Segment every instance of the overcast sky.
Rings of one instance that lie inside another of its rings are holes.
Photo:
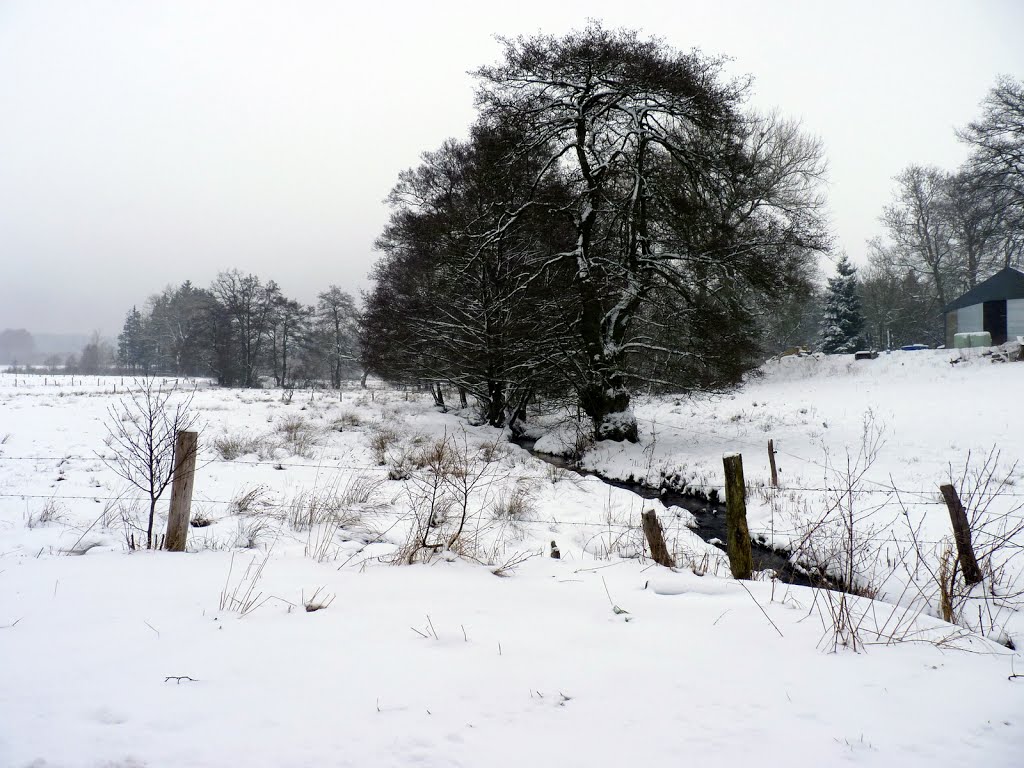
[[[400,172],[448,136],[463,136],[473,117],[471,69],[499,57],[495,34],[561,33],[584,24],[587,16],[661,35],[675,47],[731,56],[730,72],[755,76],[752,104],[801,118],[807,130],[823,139],[830,167],[829,195],[834,234],[855,260],[864,259],[864,241],[878,232],[877,216],[891,195],[892,177],[911,162],[954,168],[967,154],[952,131],[978,114],[977,106],[1000,72],[1024,77],[1024,1],[778,2],[743,0],[432,2],[366,2],[125,0],[121,2],[0,0],[0,327],[25,327],[35,332],[119,331],[126,310],[169,283],[208,284],[218,271],[233,267],[277,280],[285,293],[308,303],[331,282],[354,292],[365,287],[375,239],[387,216],[382,200]]]

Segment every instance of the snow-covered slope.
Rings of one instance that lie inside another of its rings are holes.
[[[583,464],[615,479],[633,478],[656,487],[666,475],[694,492],[720,491],[723,483],[722,454],[737,451],[743,455],[745,479],[750,487],[765,487],[769,482],[768,440],[774,440],[780,485],[791,497],[817,503],[823,489],[840,487],[849,455],[855,461],[860,453],[866,431],[878,437],[877,455],[863,473],[862,492],[896,501],[894,487],[902,492],[906,503],[931,502],[939,525],[949,524],[937,486],[961,475],[969,457],[974,468],[994,449],[1000,451],[998,479],[1008,481],[996,506],[1015,506],[1024,499],[1024,433],[1019,426],[1019,411],[1024,405],[1024,363],[998,363],[976,352],[923,351],[883,354],[877,360],[854,361],[852,355],[789,357],[769,362],[739,390],[725,395],[642,399],[635,406],[644,433],[638,445],[600,444],[585,455]],[[768,530],[770,506],[753,493],[748,499],[748,514],[758,531]]]
[[[515,446],[493,445],[497,433],[431,409],[428,399],[398,392],[295,393],[199,390],[195,400],[204,428],[194,507],[213,523],[191,531],[188,553],[128,552],[118,497],[125,489],[102,459],[107,410],[132,382],[113,379],[61,384],[0,376],[0,766],[481,766],[740,762],[755,754],[760,765],[939,765],[981,760],[989,766],[1017,766],[1024,737],[1024,682],[1007,676],[1024,668],[1020,655],[919,613],[899,614],[902,642],[837,653],[820,592],[765,581],[740,584],[726,577],[720,554],[685,528],[686,517],[654,502],[675,554],[707,575],[669,571],[644,561],[637,519],[645,504],[632,494],[549,467]],[[766,476],[746,449],[774,437],[779,449],[822,463],[821,438],[834,454],[859,437],[862,412],[870,404],[888,420],[879,478],[933,484],[944,463],[997,440],[1020,447],[1009,418],[992,416],[992,398],[1024,374],[1024,366],[973,364],[953,367],[931,353],[904,361],[897,356],[847,368],[845,361],[782,361],[733,397],[644,403],[639,410],[656,442],[591,452],[588,460],[608,471],[678,467],[714,486],[722,452],[741,449],[755,484]],[[474,492],[470,561],[442,552],[426,565],[388,565],[409,539],[417,506],[416,480],[387,480],[413,451],[446,438],[461,445],[485,479]],[[985,395],[938,446],[915,430],[930,422],[923,396],[943,410],[970,391]],[[341,524],[296,525],[294,511],[315,494],[346,497]],[[782,476],[788,484],[815,482],[824,470],[783,460]],[[213,446],[248,437],[252,451],[227,461]],[[373,456],[381,434],[394,434],[383,468]],[[303,607],[316,591],[330,605],[311,613]],[[893,615],[894,606],[860,601],[863,610]],[[762,526],[765,512],[752,501],[752,518]],[[554,539],[563,559],[546,556]]]

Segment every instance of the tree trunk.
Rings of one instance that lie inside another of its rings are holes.
[[[487,382],[488,399],[486,405],[487,412],[486,416],[488,425],[494,427],[502,427],[505,423],[506,404],[503,383],[491,380]]]
[[[157,502],[156,498],[151,496],[147,530],[147,549],[152,549],[153,541],[153,533],[155,514],[155,510]]]
[[[592,421],[596,439],[603,440],[638,442],[638,428],[636,419],[630,408],[630,394],[621,383],[616,376],[606,377],[600,376],[600,372],[595,371],[590,384],[579,393],[580,406]]]
[[[446,411],[446,407],[443,394],[443,390],[441,384],[430,384],[430,389],[435,405]]]

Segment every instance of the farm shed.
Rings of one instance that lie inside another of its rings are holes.
[[[953,347],[953,334],[989,331],[994,346],[1019,336],[1024,336],[1024,273],[1009,266],[979,284],[945,307],[946,347]]]

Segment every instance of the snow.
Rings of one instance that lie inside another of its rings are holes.
[[[191,531],[189,553],[127,551],[119,518],[101,514],[123,487],[101,458],[107,408],[130,381],[67,378],[0,377],[0,766],[42,767],[624,765],[658,761],[731,764],[757,753],[760,765],[925,766],[983,761],[988,766],[1017,766],[1023,739],[1024,683],[1007,677],[1024,668],[1020,655],[981,637],[958,637],[964,652],[926,642],[949,637],[954,628],[926,615],[915,619],[916,642],[872,645],[864,653],[833,652],[812,590],[762,580],[741,584],[728,578],[721,553],[688,530],[689,514],[544,464],[513,445],[496,446],[486,485],[475,497],[482,564],[443,553],[426,565],[388,565],[410,528],[411,481],[390,480],[373,455],[371,436],[383,424],[400,436],[391,453],[447,436],[481,452],[501,434],[432,409],[430,397],[391,391],[297,394],[286,404],[280,392],[200,389],[195,400],[204,427],[194,506],[214,523]],[[662,468],[681,472],[692,485],[720,483],[720,455],[743,444],[748,482],[763,482],[766,471],[748,450],[774,436],[785,482],[812,484],[821,472],[786,453],[821,461],[821,442],[833,452],[858,438],[864,406],[882,413],[890,437],[873,472],[901,483],[932,483],[947,463],[996,441],[1018,456],[1022,440],[998,403],[1019,386],[1024,366],[993,365],[979,358],[952,367],[936,353],[914,353],[913,358],[892,356],[855,364],[847,358],[780,361],[736,394],[711,401],[652,399],[635,404],[645,442],[595,447],[587,461],[605,471],[656,477]],[[355,523],[337,531],[298,530],[288,521],[289,505],[301,494],[358,482],[373,485]],[[640,557],[639,513],[655,508],[673,551],[710,562],[706,576],[656,567]],[[217,457],[214,437],[247,434],[261,447],[231,462]],[[519,488],[528,490],[530,512],[515,520],[494,520],[492,508]],[[252,585],[258,607],[243,615],[220,605]],[[260,486],[258,511],[238,515],[231,502]],[[287,443],[282,428],[298,419],[308,427],[308,444]],[[253,548],[238,548],[240,527],[265,522]],[[327,608],[307,613],[302,604],[317,590],[335,599]],[[750,499],[752,527],[765,525],[766,509]],[[494,568],[519,556],[533,556],[499,576]],[[323,557],[310,556],[320,537],[328,538]],[[561,561],[546,556],[551,539],[559,545]],[[53,520],[38,521],[49,504]]]
[[[886,441],[868,477],[886,486],[891,480],[901,487],[933,488],[971,454],[999,445],[1009,461],[1024,456],[1024,437],[1010,414],[1024,387],[1024,365],[994,364],[975,350],[927,350],[910,353],[881,354],[876,360],[855,361],[852,355],[787,356],[768,363],[739,390],[719,396],[638,398],[633,405],[643,433],[641,444],[599,444],[584,458],[587,466],[615,478],[646,475],[655,485],[659,471],[681,471],[695,488],[714,488],[722,483],[721,455],[743,448],[745,478],[753,485],[768,485],[767,441],[773,438],[783,485],[822,485],[826,452],[834,457],[860,445],[864,416],[872,414]],[[1024,480],[1024,467],[1018,467],[1018,477]]]
[[[751,534],[779,548],[792,549],[798,545],[818,511],[836,503],[840,498],[848,456],[856,464],[866,429],[879,436],[880,450],[858,484],[855,497],[868,519],[869,537],[878,545],[873,554],[884,564],[909,548],[912,527],[929,549],[938,551],[951,535],[949,515],[938,489],[952,478],[962,494],[974,471],[993,448],[1001,451],[995,481],[1007,481],[989,511],[1019,521],[1024,512],[1024,436],[1009,413],[1024,384],[1024,365],[1006,362],[999,350],[923,350],[879,355],[878,359],[855,361],[852,355],[788,356],[768,363],[739,390],[718,397],[646,398],[633,404],[643,432],[640,444],[598,444],[586,454],[582,464],[604,476],[619,479],[636,478],[655,487],[664,484],[708,495],[723,492],[722,450],[742,449],[747,490],[747,513]],[[770,467],[767,452],[768,439],[774,440],[781,489],[769,490]],[[876,577],[894,601],[907,580],[892,581],[880,570]],[[1024,639],[1024,620],[1013,614],[999,630]],[[1018,563],[1011,581],[1024,582]],[[970,459],[972,468],[965,483],[964,468]]]

